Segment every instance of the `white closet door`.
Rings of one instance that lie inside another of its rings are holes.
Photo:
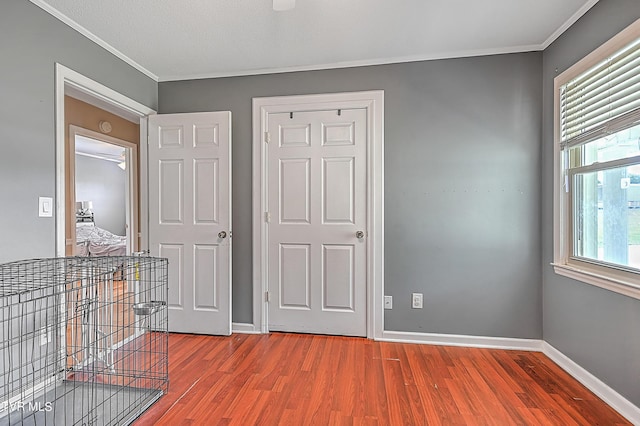
[[[268,148],[268,186],[269,330],[345,335],[366,336],[366,234],[367,215],[366,208],[366,109],[361,109],[268,114],[269,143]]]

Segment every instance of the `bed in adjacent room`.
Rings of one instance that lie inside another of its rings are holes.
[[[126,255],[127,249],[127,240],[126,236],[122,236],[116,235],[104,229],[97,226],[92,222],[78,222],[76,225],[76,256],[122,256]]]

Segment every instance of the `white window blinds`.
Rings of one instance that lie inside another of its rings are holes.
[[[560,89],[560,121],[561,143],[563,147],[575,146],[586,142],[614,130],[629,126],[640,119],[640,38],[634,42],[612,55],[608,59],[589,69],[564,85]]]

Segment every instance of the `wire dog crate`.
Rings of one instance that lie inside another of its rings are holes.
[[[167,259],[140,256],[121,257],[82,257],[27,260],[0,265],[0,425],[117,425],[130,423],[168,390],[168,376]]]

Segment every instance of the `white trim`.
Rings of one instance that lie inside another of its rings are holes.
[[[140,197],[138,188],[140,185],[138,181],[138,161],[139,151],[138,147],[135,143],[97,132],[74,125],[69,125],[69,136],[74,136],[70,140],[69,147],[75,151],[75,136],[83,136],[96,140],[102,141],[114,145],[122,147],[126,152],[125,156],[128,167],[125,171],[126,177],[126,209],[125,220],[127,228],[126,233],[128,254],[134,253],[138,244],[138,212],[139,204],[136,200]],[[76,155],[82,155],[95,158],[102,158],[99,156],[76,152]],[[75,189],[75,176],[71,176],[72,185]],[[71,235],[75,237],[75,229],[71,229]],[[120,162],[121,160],[104,159],[108,161]],[[75,205],[75,194],[73,194],[73,201],[72,206]]]
[[[155,113],[154,110],[124,95],[85,76],[59,63],[56,63],[56,83],[63,79],[64,84],[74,89],[74,92],[79,91],[94,98],[107,103],[114,107],[133,114],[139,117],[143,117]]]
[[[96,35],[75,21],[42,0],[29,0],[35,5],[70,27],[123,61],[157,82],[158,81],[158,77],[150,71],[145,68]]]
[[[575,379],[581,383],[615,410],[633,424],[640,425],[640,408],[636,406],[605,383],[548,343],[543,341],[543,353],[558,365]]]
[[[381,341],[403,343],[410,343],[436,345],[455,346],[481,348],[533,351],[541,352],[543,345],[543,340],[531,339],[510,338],[479,336],[443,334],[412,332],[388,331],[384,331],[382,337],[375,339]]]
[[[558,38],[596,4],[600,0],[588,0],[585,4],[568,19],[541,44],[540,50],[544,50],[550,45]]]
[[[226,77],[271,74],[293,72],[345,68],[436,60],[518,53],[544,50],[590,9],[596,4],[599,0],[590,0],[585,4],[556,30],[541,44],[535,44],[483,49],[459,50],[448,51],[435,54],[423,54],[383,58],[379,58],[319,64],[247,70],[234,70],[197,74],[175,75],[158,76],[153,73],[72,19],[48,4],[43,0],[29,0],[35,5],[78,32],[126,63],[157,82],[162,82]]]
[[[379,58],[319,64],[247,70],[234,70],[197,74],[175,75],[158,76],[153,73],[72,19],[48,4],[43,0],[28,0],[32,3],[92,41],[126,63],[157,82],[161,82],[256,75],[345,68],[436,60],[519,53],[544,50],[590,9],[596,4],[599,0],[590,0],[585,4],[556,30],[542,44],[535,44],[494,48],[448,51],[435,54],[423,54],[383,58]]]
[[[568,257],[566,248],[565,233],[565,227],[568,219],[567,212],[568,196],[565,187],[564,167],[562,163],[562,153],[560,141],[560,129],[559,110],[560,88],[556,78],[554,81],[554,133],[553,160],[554,174],[553,197],[553,227],[554,263],[558,264],[562,264],[566,263]]]
[[[139,198],[140,214],[140,226],[138,238],[140,243],[139,250],[148,253],[150,252],[149,239],[149,205],[148,190],[149,186],[148,165],[148,117],[142,117],[140,120],[140,145],[139,143],[140,155],[139,181],[140,189]]]
[[[613,54],[638,38],[640,30],[640,19],[638,19],[583,58],[554,78],[558,88],[579,75],[583,72],[601,62]]]
[[[581,366],[556,349],[544,340],[457,335],[423,333],[411,332],[383,331],[383,337],[375,340],[390,342],[424,344],[497,349],[532,351],[541,352],[565,371],[633,424],[640,425],[640,408],[635,405]]]
[[[258,329],[257,331],[254,325],[255,324],[247,323],[238,323],[232,322],[232,333],[239,334],[262,334]]]
[[[640,33],[640,19],[638,19],[596,49],[554,78],[554,143],[553,150],[554,154],[553,215],[553,242],[554,246],[553,261],[554,273],[567,277],[640,300],[639,278],[635,279],[632,272],[623,274],[613,268],[608,268],[604,265],[592,268],[579,266],[576,261],[570,259],[571,229],[570,195],[565,188],[565,182],[568,176],[567,165],[562,164],[566,157],[561,148],[560,119],[560,89],[563,85],[637,39]]]
[[[264,219],[266,209],[267,193],[265,171],[266,154],[264,136],[269,113],[323,110],[334,108],[365,108],[367,112],[368,135],[370,135],[367,162],[368,177],[367,200],[367,338],[381,338],[383,331],[384,230],[383,223],[384,190],[384,91],[379,91],[357,92],[259,98],[253,98],[253,202],[253,322],[255,329],[268,334],[268,322],[266,305],[264,295],[268,288],[267,269],[266,225]]]
[[[55,252],[57,257],[65,257],[65,129],[64,102],[65,87],[71,87],[130,113],[135,113],[141,118],[154,113],[152,109],[60,64],[56,62],[55,67],[55,133],[56,185],[55,204],[56,208],[55,227]],[[141,149],[140,164],[146,163],[146,151]],[[140,191],[141,201],[146,195],[146,189],[141,186]],[[141,225],[141,230],[145,229],[144,220]],[[141,137],[143,136],[143,127],[141,124]],[[145,125],[144,134],[146,138],[146,126]],[[141,138],[141,146],[143,145],[143,139]]]
[[[68,85],[65,89],[65,95],[92,105],[98,108],[111,113],[135,124],[139,124],[139,115],[135,114],[129,112],[113,106],[107,102],[103,102],[90,95],[87,94]]]
[[[613,276],[600,274],[590,271],[565,264],[552,264],[555,273],[576,280],[586,283],[636,299],[640,299],[640,288],[636,287],[634,283],[628,282],[621,279],[617,279]]]
[[[328,63],[305,65],[297,65],[285,67],[252,69],[242,70],[232,70],[198,74],[160,76],[158,81],[162,82],[216,78],[273,74],[307,71],[312,71],[347,68],[427,61],[436,60],[497,55],[539,51],[543,50],[541,45],[526,45],[509,47],[471,50],[451,51],[434,54],[425,54],[386,58],[380,58]]]

